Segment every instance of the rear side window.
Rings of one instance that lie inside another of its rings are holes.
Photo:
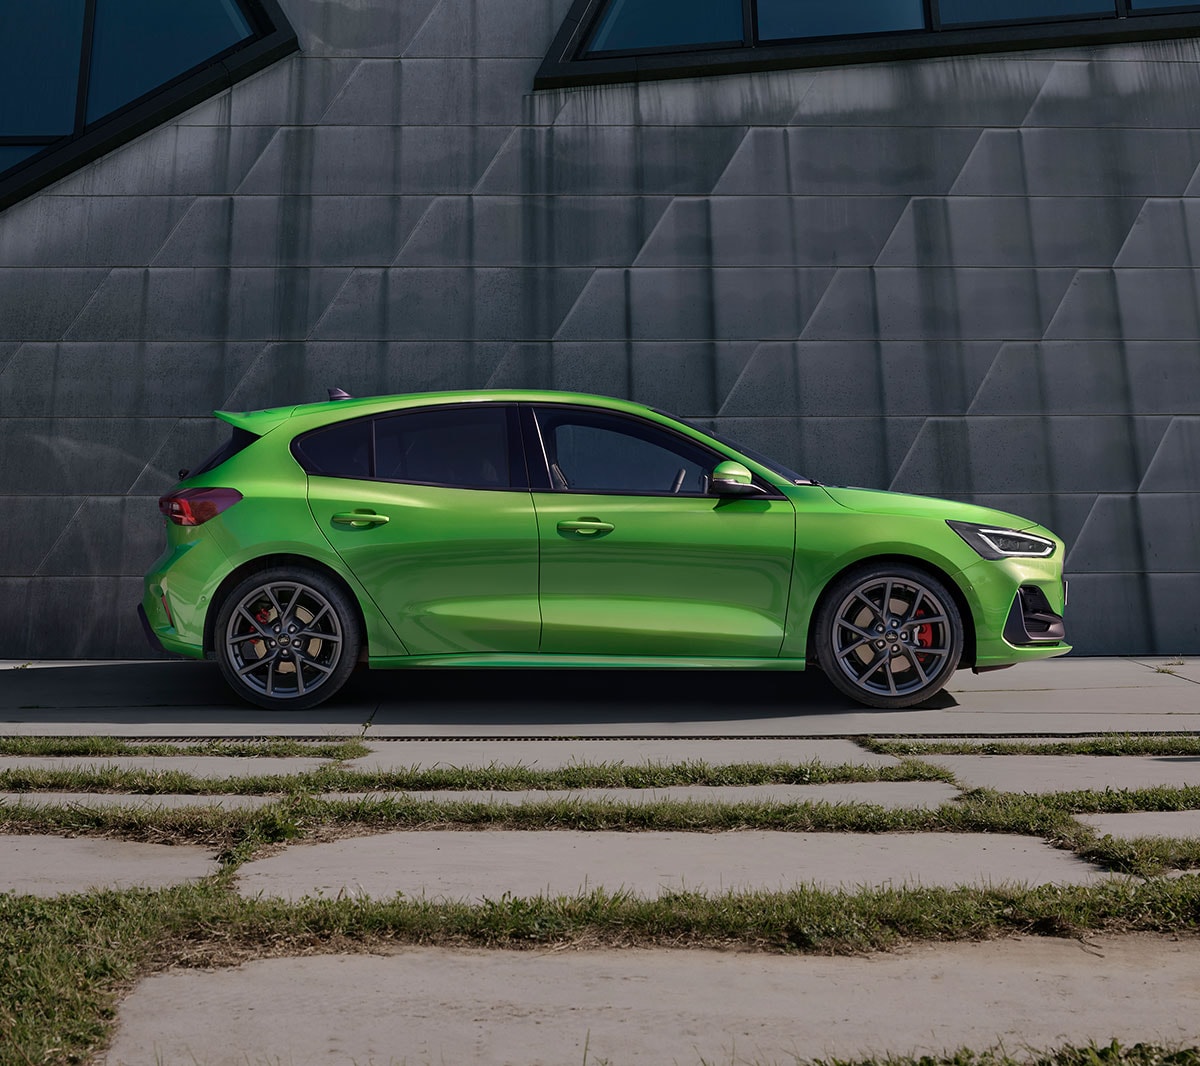
[[[507,489],[526,485],[523,455],[513,406],[490,405],[421,409],[340,423],[310,432],[292,442],[292,452],[305,471],[313,475],[425,484],[460,488]]]
[[[371,477],[371,423],[368,419],[335,424],[306,434],[292,443],[293,453],[307,473],[315,475],[367,479]]]
[[[181,475],[185,477],[194,477],[212,470],[224,463],[254,442],[259,439],[257,435],[243,429],[234,427],[232,431],[230,438],[210,455],[198,466]]]
[[[375,428],[376,477],[380,479],[468,488],[507,489],[514,485],[511,471],[513,456],[509,408],[489,406],[438,409],[409,412],[377,419]]]

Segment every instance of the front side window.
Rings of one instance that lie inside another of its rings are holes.
[[[720,458],[701,446],[640,420],[581,410],[546,408],[537,410],[536,417],[553,488],[558,491],[601,494],[694,496],[707,494],[710,473]]]

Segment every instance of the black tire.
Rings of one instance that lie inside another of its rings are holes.
[[[247,701],[272,710],[307,709],[322,703],[340,689],[356,666],[361,642],[357,613],[342,587],[317,571],[285,566],[267,569],[249,576],[230,591],[220,605],[213,633],[214,654],[224,678],[237,695]]]
[[[843,575],[827,588],[814,620],[813,640],[820,668],[840,691],[864,705],[885,709],[898,709],[920,704],[941,690],[957,668],[963,650],[963,629],[960,611],[945,584],[929,573],[914,566],[884,563],[860,567]]]

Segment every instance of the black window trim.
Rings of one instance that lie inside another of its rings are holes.
[[[429,404],[391,409],[325,423],[295,435],[289,443],[289,452],[307,476],[381,484],[394,484],[477,492],[530,492],[529,466],[523,435],[519,423],[518,404],[512,401],[479,401]],[[375,426],[377,421],[406,414],[459,409],[478,410],[482,408],[500,408],[506,411],[510,477],[515,483],[508,486],[473,486],[392,478],[376,477],[376,449]],[[365,478],[341,474],[328,474],[309,470],[301,452],[303,439],[334,427],[362,422],[369,423],[369,475]]]
[[[777,70],[1112,43],[1163,40],[1200,34],[1200,1],[1190,10],[1131,7],[1131,0],[1116,0],[1116,16],[1055,18],[1048,21],[995,23],[979,26],[936,27],[937,0],[924,0],[930,28],[914,31],[761,43],[749,36],[743,46],[605,53],[596,58],[582,58],[583,49],[607,0],[575,0],[535,77],[534,90],[549,90],[588,85],[698,77]]]
[[[86,35],[94,14],[94,0],[88,0],[85,10],[85,45],[76,108],[76,130],[71,134],[51,140],[44,138],[3,138],[0,143],[9,147],[45,143],[47,147],[17,164],[0,179],[0,211],[25,198],[248,77],[299,49],[299,39],[276,0],[239,0],[256,35],[233,46],[116,111],[88,125],[82,125],[90,51]]]
[[[556,488],[550,475],[549,458],[537,413],[544,410],[565,410],[605,416],[651,428],[683,442],[690,447],[704,452],[714,459],[713,465],[731,459],[729,455],[668,425],[630,413],[599,406],[550,401],[521,403],[521,424],[528,441],[525,451],[527,463],[531,454],[541,456],[538,465],[529,464],[530,492],[548,493],[558,496],[601,496],[673,499],[705,499],[717,502],[727,499],[709,492],[684,492],[676,493],[647,491],[579,490]],[[764,490],[763,494],[738,498],[758,500],[787,500],[787,496],[775,485],[752,471],[753,482]]]

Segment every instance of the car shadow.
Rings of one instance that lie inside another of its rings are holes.
[[[159,723],[168,727],[175,722],[242,725],[251,720],[359,728],[368,720],[374,725],[438,726],[509,725],[536,729],[538,725],[612,727],[625,723],[642,730],[648,723],[712,723],[745,719],[764,720],[851,713],[888,715],[859,705],[837,692],[820,671],[657,670],[469,669],[358,670],[337,695],[319,707],[305,711],[267,711],[248,706],[232,695],[213,662],[154,661],[9,670],[0,675],[0,720],[45,725],[56,722]],[[937,710],[958,705],[952,696],[942,692],[920,709]]]

